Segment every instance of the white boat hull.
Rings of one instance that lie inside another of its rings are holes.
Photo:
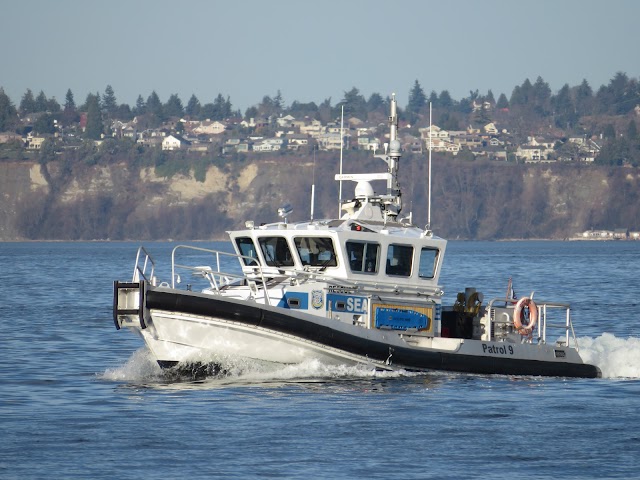
[[[352,365],[370,363],[377,368],[385,367],[382,362],[372,362],[365,357],[354,355],[307,340],[268,329],[217,318],[199,316],[162,311],[151,311],[154,326],[141,331],[144,340],[155,356],[165,365],[176,363],[210,363],[221,357],[240,358],[280,364],[298,364],[310,360],[316,360],[328,365]]]
[[[440,370],[487,374],[545,375],[579,377],[597,377],[600,373],[596,367],[584,364],[575,349],[551,344],[517,343],[423,336],[383,329],[369,329],[306,313],[218,295],[205,294],[146,285],[140,300],[143,306],[137,314],[119,318],[120,326],[129,327],[139,331],[161,366],[167,367],[182,363],[215,363],[219,357],[237,357],[279,364],[297,364],[312,359],[331,365],[367,365],[377,369],[403,369],[415,371]]]

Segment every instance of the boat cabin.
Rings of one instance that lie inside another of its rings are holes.
[[[254,266],[260,266],[263,270],[274,274],[299,271],[323,273],[329,276],[362,283],[371,282],[410,285],[415,288],[434,289],[438,287],[438,280],[446,243],[443,239],[424,235],[423,231],[417,228],[400,224],[382,225],[363,224],[353,221],[337,221],[333,220],[292,224],[280,223],[264,225],[254,229],[230,232],[230,236],[237,253],[245,257],[243,271],[248,274]]]

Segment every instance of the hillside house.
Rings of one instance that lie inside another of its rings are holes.
[[[29,135],[26,140],[25,143],[27,150],[40,150],[42,146],[43,143],[45,142],[46,138],[42,136],[33,136]]]
[[[431,149],[432,152],[448,152],[457,155],[462,147],[457,143],[447,138],[433,138],[425,140],[425,147],[428,152]]]
[[[189,147],[191,144],[191,142],[176,134],[172,135],[167,135],[162,141],[162,151],[169,151],[178,150]]]
[[[297,150],[303,147],[308,146],[309,142],[309,138],[307,135],[297,134],[286,134],[285,138],[287,142],[287,149],[292,150]]]
[[[494,123],[489,123],[482,128],[484,128],[484,132],[490,135],[496,135],[500,132]]]
[[[374,151],[378,150],[380,147],[380,143],[378,139],[374,137],[364,136],[358,136],[357,139],[357,149],[361,150]]]
[[[422,139],[426,140],[427,144],[430,137],[433,139],[439,138],[440,139],[449,139],[450,135],[448,131],[442,129],[436,125],[432,125],[432,126],[424,128],[419,129],[420,134]]]
[[[515,153],[517,158],[524,160],[525,163],[538,163],[542,162],[547,163],[554,161],[548,157],[549,152],[546,148],[537,146],[525,145],[519,145]]]
[[[319,150],[339,150],[344,147],[343,140],[339,132],[337,133],[326,133],[322,134],[317,138],[318,146]]]
[[[292,128],[293,126],[293,122],[295,121],[295,117],[294,117],[290,115],[286,115],[275,120],[279,127],[286,128]]]
[[[300,126],[300,133],[308,135],[314,138],[318,137],[326,132],[326,127],[322,125],[322,123],[318,120],[313,120],[309,123],[306,123]]]
[[[216,135],[224,133],[226,129],[226,125],[218,121],[213,121],[207,120],[200,122],[200,124],[192,129],[192,132],[199,135]]]
[[[462,148],[467,148],[472,149],[484,146],[483,145],[483,141],[478,135],[465,133],[466,134],[461,134],[453,137],[452,141],[458,145]]]

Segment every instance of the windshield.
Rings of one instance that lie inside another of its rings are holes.
[[[294,240],[297,251],[303,266],[333,267],[337,266],[337,259],[332,238],[320,237],[296,237]]]

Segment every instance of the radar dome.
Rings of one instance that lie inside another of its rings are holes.
[[[370,183],[366,181],[359,181],[355,188],[355,198],[366,198],[374,196],[374,191]]]
[[[400,141],[396,139],[397,140],[392,140],[390,143],[390,152],[400,152],[401,148]]]

